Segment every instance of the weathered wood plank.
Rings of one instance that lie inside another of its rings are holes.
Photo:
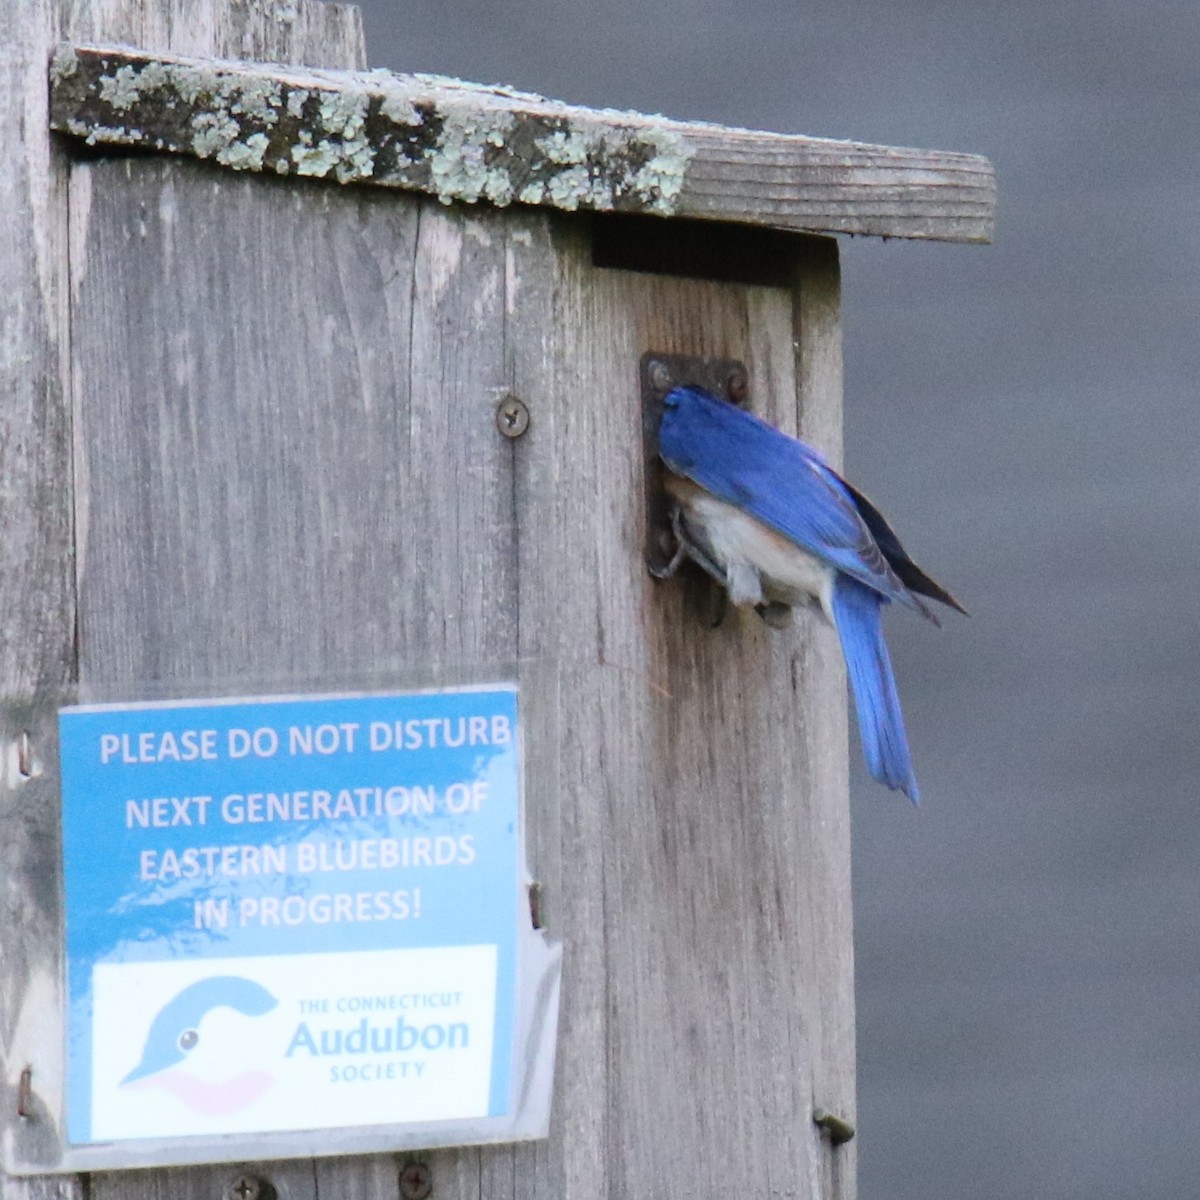
[[[824,1150],[810,1120],[814,1097],[830,1105],[827,1077],[850,1077],[843,1032],[824,1029],[829,989],[847,993],[846,957],[821,939],[847,939],[845,846],[836,842],[826,864],[808,838],[839,819],[845,737],[836,646],[808,617],[782,635],[732,616],[714,632],[694,591],[648,580],[643,567],[637,360],[648,347],[743,357],[749,363],[761,411],[795,429],[799,410],[812,430],[835,428],[836,381],[830,365],[798,384],[790,292],[593,269],[585,229],[545,214],[473,215],[356,192],[300,192],[139,159],[86,166],[91,202],[78,208],[78,445],[88,500],[81,578],[81,672],[87,677],[136,681],[213,674],[350,672],[368,678],[391,653],[417,672],[518,657],[528,682],[552,674],[534,728],[559,749],[554,774],[529,796],[533,861],[551,930],[569,942],[555,1127],[548,1145],[440,1151],[427,1156],[439,1196],[650,1197],[706,1192],[715,1174],[734,1169],[749,1190],[816,1195]],[[316,1192],[373,1195],[393,1182],[396,1166],[383,1159],[331,1160],[313,1168]],[[145,1187],[219,1188],[228,1169],[104,1177],[114,1199],[137,1200]],[[512,388],[531,409],[530,432],[512,443],[496,435],[493,407]],[[283,263],[298,264],[317,290],[298,304],[284,304]],[[183,321],[183,305],[206,313],[203,335]],[[835,313],[829,291],[809,301],[811,312]]]
[[[243,1174],[243,1168],[232,1165],[223,1165],[134,1172],[96,1172],[87,1174],[86,1200],[165,1200],[234,1200],[233,1186]],[[311,1163],[300,1161],[272,1164],[269,1173],[255,1166],[250,1171],[268,1179],[277,1194],[290,1200],[320,1200]]]
[[[62,36],[76,41],[103,40],[177,54],[234,58],[352,70],[366,67],[366,50],[359,9],[354,5],[311,0],[100,0],[58,0],[63,16]]]
[[[61,917],[59,908],[57,795],[53,780],[56,745],[55,709],[63,686],[76,679],[76,569],[68,348],[68,220],[70,181],[69,160],[50,138],[45,70],[54,46],[64,38],[124,40],[166,51],[257,55],[355,68],[364,65],[365,53],[357,9],[304,0],[285,6],[262,0],[159,0],[32,0],[0,7],[0,148],[6,166],[0,179],[0,426],[0,525],[5,529],[0,598],[5,623],[0,645],[0,783],[0,1106],[12,1114],[22,1073],[31,1066],[30,1118],[20,1124],[20,1145],[7,1148],[26,1165],[56,1161],[62,1066],[59,1034]],[[17,1178],[0,1175],[0,1192],[6,1200],[73,1199],[86,1193],[84,1181],[74,1176]]]
[[[20,1157],[52,1162],[56,1154],[56,1088],[44,1086],[61,1072],[60,1005],[58,838],[55,791],[47,775],[56,747],[54,707],[59,690],[74,674],[74,609],[67,305],[68,301],[66,167],[51,151],[44,72],[57,32],[50,0],[33,0],[0,8],[0,213],[0,445],[0,528],[4,529],[0,585],[0,684],[5,702],[0,707],[0,1099],[6,1126],[17,1109],[22,1075],[32,1072]],[[84,1191],[78,1178],[8,1180],[0,1170],[0,1191],[7,1200],[79,1200]]]
[[[309,176],[426,191],[444,200],[687,216],[792,229],[956,241],[989,241],[996,193],[991,165],[980,156],[762,133],[559,104],[534,95],[425,76],[287,70],[254,64],[171,57],[123,47],[74,46],[61,50],[52,69],[53,128],[90,142],[145,147],[204,158],[233,169]]]
[[[362,192],[317,191],[245,179],[214,180],[198,167],[159,160],[117,160],[79,167],[76,257],[81,266],[75,313],[76,436],[81,481],[80,678],[133,689],[164,680],[203,691],[205,680],[239,679],[253,687],[437,681],[501,670],[517,658],[512,447],[495,429],[495,407],[504,390],[504,241],[479,215]],[[310,1176],[328,1191],[372,1187],[387,1165],[369,1158],[323,1165]],[[478,1192],[480,1150],[431,1155],[474,1181],[464,1190]],[[161,1184],[141,1175],[114,1179],[112,1195],[127,1200]],[[156,1176],[219,1185],[229,1168],[197,1168]],[[295,303],[295,277],[310,281]]]
[[[578,718],[564,707],[564,664],[528,638],[530,604],[536,621],[541,601],[531,600],[526,565],[533,555],[546,579],[575,571],[573,546],[561,546],[544,528],[547,510],[559,502],[555,474],[573,469],[568,461],[554,464],[551,476],[530,468],[533,462],[547,468],[556,411],[565,400],[542,389],[549,371],[553,371],[553,349],[560,320],[556,288],[558,252],[553,233],[555,213],[522,209],[506,213],[502,223],[504,263],[504,366],[506,387],[530,409],[530,424],[524,435],[507,443],[512,464],[514,630],[530,730],[536,730],[546,751],[533,763],[537,771],[528,777],[526,807],[529,865],[538,886],[540,918],[552,937],[563,939],[569,947],[566,981],[596,967],[594,936],[581,933],[593,926],[568,923],[563,890],[579,876],[593,873],[597,855],[566,844],[564,832],[574,806],[566,793],[571,781],[563,766],[564,729]],[[585,1033],[587,1019],[565,995],[560,1012],[554,1117],[550,1141],[486,1150],[480,1160],[479,1195],[504,1200],[555,1200],[559,1197],[592,1194],[568,1184],[564,1170],[566,1146],[589,1137],[583,1129],[599,1106],[600,1088],[588,1091],[590,1084],[602,1084],[603,1047]],[[584,1044],[589,1056],[583,1060],[566,1049]],[[573,1090],[573,1101],[564,1100],[563,1087]]]
[[[230,178],[216,187],[191,165],[121,160],[76,167],[76,258],[79,265],[75,352],[78,392],[75,425],[79,480],[80,678],[104,682],[223,680],[248,674],[292,680],[307,671],[356,678],[387,647],[424,646],[445,620],[440,604],[390,605],[396,582],[424,598],[441,584],[431,514],[414,509],[411,528],[404,519],[436,465],[421,470],[419,426],[431,417],[412,408],[412,388],[437,389],[422,372],[410,385],[410,342],[430,322],[455,316],[435,303],[423,319],[414,315],[414,292],[428,297],[454,248],[427,236],[413,281],[419,210],[358,197]],[[294,278],[306,279],[303,302],[289,303]],[[439,406],[438,420],[462,419],[459,406]],[[137,294],[156,297],[153,303],[130,303]]]
[[[814,941],[829,934],[831,903],[846,917],[847,862],[830,900],[810,880],[809,828],[835,819],[845,795],[813,775],[802,748],[823,734],[808,715],[839,683],[836,655],[797,659],[809,639],[828,641],[831,633],[802,618],[799,629],[780,636],[732,614],[720,630],[710,631],[702,592],[649,580],[640,557],[643,526],[637,364],[646,349],[741,357],[749,364],[760,410],[794,430],[798,413],[790,292],[592,269],[587,239],[577,227],[559,221],[552,324],[525,320],[513,378],[533,413],[530,434],[518,444],[518,493],[532,512],[520,530],[522,654],[555,656],[561,663],[564,795],[578,797],[561,812],[563,876],[553,883],[550,908],[570,944],[559,1074],[559,1115],[539,1196],[702,1196],[734,1185],[747,1194],[816,1195],[823,1151],[809,1119],[816,1089],[822,990],[850,984],[815,980],[810,967],[833,956]],[[840,396],[816,387],[804,399],[814,422],[834,424]],[[535,263],[529,273],[534,295],[549,288]],[[524,294],[527,276],[518,258],[516,295]]]
[[[855,1053],[855,1002],[853,980],[853,940],[841,932],[852,928],[849,806],[840,799],[848,794],[848,717],[843,661],[836,639],[828,637],[829,630],[809,624],[803,631],[793,662],[798,672],[827,680],[824,702],[807,707],[803,738],[787,749],[796,755],[792,768],[825,781],[823,794],[813,798],[807,826],[791,831],[797,836],[796,853],[806,853],[808,865],[800,905],[814,917],[813,957],[810,973],[817,986],[805,998],[815,1006],[807,1017],[815,1029],[813,1105],[856,1124]],[[842,350],[838,249],[835,242],[812,240],[797,264],[793,310],[800,411],[796,433],[821,449],[837,465],[842,461]],[[827,1137],[822,1139],[821,1195],[832,1200],[851,1200],[856,1192],[856,1143],[833,1144]]]

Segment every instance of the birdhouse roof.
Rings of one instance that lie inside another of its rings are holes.
[[[571,106],[505,87],[482,86],[438,76],[346,71],[171,56],[117,46],[64,46],[51,65],[51,122],[53,129],[93,144],[116,144],[194,156],[233,169],[417,190],[451,202],[536,205],[571,211],[610,211],[715,220],[798,231],[968,242],[991,240],[996,186],[991,165],[983,156],[753,131],[621,111]]]

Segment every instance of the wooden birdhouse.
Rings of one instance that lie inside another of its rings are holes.
[[[356,10],[308,0],[42,0],[6,19],[2,114],[0,485],[4,786],[0,801],[0,1065],[5,1197],[373,1198],[853,1196],[854,1039],[845,680],[835,637],[807,613],[782,632],[739,612],[714,627],[700,577],[660,583],[646,569],[666,550],[653,437],[664,394],[676,383],[701,382],[839,458],[842,398],[837,233],[983,243],[991,235],[993,173],[980,157],[753,132],[566,105],[502,88],[368,70]]]

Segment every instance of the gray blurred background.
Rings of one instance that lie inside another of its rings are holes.
[[[512,84],[562,99],[773,130],[988,154],[999,172],[998,238],[991,248],[843,239],[847,381],[847,471],[891,516],[914,555],[973,609],[970,621],[948,617],[942,631],[895,613],[888,628],[925,803],[918,811],[856,771],[854,792],[859,1042],[859,1142],[862,1200],[962,1200],[967,1197],[1174,1200],[1200,1194],[1200,882],[1196,865],[1200,841],[1200,624],[1194,592],[1200,567],[1200,349],[1200,5],[1194,0],[666,0],[656,5],[630,0],[362,0],[373,65]]]

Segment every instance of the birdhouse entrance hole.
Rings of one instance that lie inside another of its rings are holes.
[[[646,492],[646,563],[653,574],[661,571],[670,561],[676,547],[676,540],[671,523],[669,503],[663,484],[663,469],[659,456],[659,433],[666,395],[676,386],[696,386],[741,406],[749,396],[749,375],[744,363],[735,359],[690,356],[649,351],[639,360],[643,422],[644,477]]]

